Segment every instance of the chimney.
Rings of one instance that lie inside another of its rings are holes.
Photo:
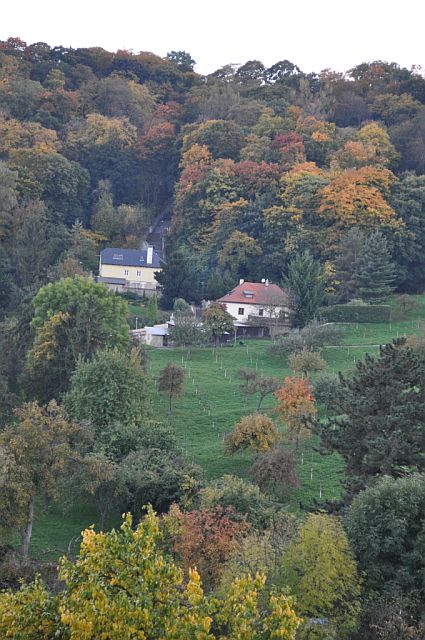
[[[266,279],[265,284],[265,286],[268,286],[269,285],[269,281],[270,280]]]
[[[153,260],[153,248],[152,246],[148,246],[147,249],[147,261],[146,259],[147,265],[151,265]]]
[[[240,279],[239,284],[240,285],[244,284],[244,279]]]

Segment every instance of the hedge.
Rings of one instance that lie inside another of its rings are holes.
[[[320,312],[321,319],[330,322],[377,323],[391,322],[391,307],[388,305],[344,305],[340,304],[322,308]]]

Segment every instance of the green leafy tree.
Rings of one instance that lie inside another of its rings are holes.
[[[211,342],[211,334],[208,327],[196,320],[195,316],[191,313],[175,313],[175,324],[169,328],[169,341],[177,346],[204,346]]]
[[[290,304],[292,312],[292,322],[293,326],[301,328],[313,320],[314,320],[323,301],[325,292],[325,280],[323,272],[319,263],[315,261],[309,252],[305,252],[296,256],[289,264],[287,282],[289,288],[290,300]]]
[[[321,514],[310,514],[299,530],[298,536],[289,546],[283,558],[280,573],[281,584],[287,584],[297,599],[299,610],[305,618],[301,631],[301,638],[327,638],[332,637],[347,638],[355,628],[360,608],[360,580],[354,558],[346,534],[338,520],[334,517]],[[322,636],[319,628],[316,635],[311,629],[311,619],[326,618]]]
[[[211,509],[219,505],[225,508],[232,507],[236,513],[242,517],[246,516],[247,521],[258,530],[262,530],[271,524],[275,511],[275,506],[271,498],[263,493],[259,488],[251,483],[232,475],[226,475],[213,481],[199,491],[199,497],[200,505],[201,509]]]
[[[316,373],[326,368],[326,362],[319,351],[314,351],[310,349],[303,348],[301,351],[298,351],[289,355],[288,359],[288,363],[291,370],[293,372],[297,375],[301,375],[307,378],[309,378],[312,372]]]
[[[378,358],[366,354],[364,361],[357,362],[355,372],[349,377],[341,376],[341,390],[338,395],[337,412],[340,417],[331,419],[318,426],[323,445],[328,449],[338,451],[346,461],[350,490],[355,491],[364,487],[374,480],[385,475],[397,477],[409,471],[422,471],[425,467],[423,453],[425,446],[425,394],[423,361],[418,353],[406,346],[404,339],[400,339],[381,347]]]
[[[30,392],[49,399],[66,390],[72,373],[76,367],[79,358],[88,359],[100,348],[125,348],[129,341],[127,318],[127,303],[105,287],[90,280],[78,276],[74,278],[66,278],[42,287],[33,300],[34,312],[32,323],[35,333],[34,342],[28,356],[28,373]]]
[[[349,538],[359,563],[359,568],[365,573],[367,589],[392,597],[401,594],[417,607],[417,614],[423,614],[425,586],[424,579],[425,562],[424,549],[425,523],[425,476],[421,474],[413,474],[412,476],[395,479],[387,477],[380,480],[377,484],[356,496],[346,514],[345,523]]]
[[[64,399],[64,404],[70,416],[74,419],[79,421],[86,420],[93,424],[98,433],[115,423],[123,425],[140,425],[151,416],[150,389],[148,376],[140,363],[140,358],[137,350],[133,350],[129,356],[116,350],[105,350],[97,352],[89,361],[80,360],[72,377],[69,391]]]
[[[171,416],[172,410],[172,398],[182,394],[184,382],[184,369],[181,367],[172,363],[167,363],[167,365],[161,370],[158,381],[158,390],[168,396],[169,404],[169,413]]]
[[[191,500],[191,493],[196,492],[200,485],[201,477],[201,471],[199,467],[189,464],[176,447],[172,449],[161,449],[154,446],[148,447],[143,447],[129,453],[119,465],[118,476],[121,497],[120,506],[130,511],[138,518],[142,516],[147,502],[151,503],[158,512],[165,513],[173,503],[184,503]]]
[[[59,498],[61,484],[81,458],[81,451],[90,441],[90,432],[76,423],[68,421],[63,410],[55,401],[51,401],[47,406],[41,407],[36,403],[29,403],[15,410],[16,421],[4,429],[0,436],[0,449],[3,455],[6,470],[0,483],[0,503],[2,527],[20,529],[22,539],[21,552],[25,558],[28,554],[33,525],[39,501],[44,499],[46,503]]]
[[[233,318],[226,310],[223,304],[212,302],[205,310],[203,316],[204,323],[210,331],[213,338],[218,346],[221,337],[226,333],[234,333],[234,323]]]
[[[357,268],[353,276],[356,289],[356,296],[368,302],[374,303],[378,303],[386,300],[394,289],[393,285],[395,278],[395,268],[385,238],[381,233],[377,231],[368,236],[363,243],[358,260]]]

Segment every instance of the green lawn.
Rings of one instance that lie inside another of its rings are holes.
[[[240,391],[236,371],[242,367],[251,367],[266,375],[277,376],[282,379],[290,373],[286,365],[277,355],[269,353],[270,342],[263,340],[247,340],[243,346],[239,344],[214,349],[210,348],[184,349],[179,348],[149,349],[149,370],[154,380],[168,361],[184,366],[186,376],[183,395],[175,400],[172,418],[167,417],[167,399],[157,394],[154,381],[154,405],[159,418],[170,422],[187,457],[202,466],[208,480],[228,473],[246,477],[253,458],[253,454],[243,453],[230,457],[223,454],[223,437],[243,415],[253,412],[256,405],[256,398],[246,399]],[[375,324],[344,325],[344,338],[342,347],[327,347],[323,352],[330,371],[347,371],[354,367],[357,360],[362,358],[366,352],[377,353],[379,344],[387,342],[398,335],[411,334],[422,330],[420,322],[425,315],[425,296],[417,297],[420,307],[404,319],[385,325]],[[317,439],[311,438],[302,443],[300,450],[295,452],[301,486],[293,493],[287,506],[292,510],[319,502],[339,497],[344,473],[342,461],[338,455],[322,456],[316,451]],[[66,551],[69,543],[84,527],[97,522],[97,512],[84,503],[65,516],[57,508],[35,523],[31,554],[39,558],[57,556]],[[264,401],[263,409],[273,415],[274,398],[270,397]]]

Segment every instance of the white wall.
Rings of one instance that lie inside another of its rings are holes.
[[[259,316],[259,310],[263,308],[263,317],[276,317],[282,309],[287,310],[282,307],[274,307],[272,314],[270,308],[270,307],[249,303],[248,301],[239,303],[229,302],[225,303],[226,309],[235,320],[244,321],[248,321],[248,316]],[[244,311],[243,315],[239,315],[238,311],[241,307]]]

